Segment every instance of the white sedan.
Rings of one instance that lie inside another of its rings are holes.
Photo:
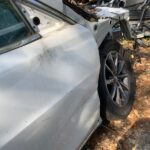
[[[121,45],[110,38],[111,20],[107,18],[105,19],[96,18],[92,13],[91,16],[81,8],[75,10],[65,4],[60,0],[45,0],[41,1],[29,0],[0,0],[0,92],[0,150],[73,150],[80,149],[94,130],[101,124],[102,120],[121,118],[127,117],[132,108],[134,91],[134,83],[133,73],[131,69],[131,65],[127,59],[123,56]],[[78,11],[83,10],[83,17]]]

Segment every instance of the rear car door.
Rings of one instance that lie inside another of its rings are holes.
[[[98,50],[96,42],[90,32],[85,28],[79,25],[71,24],[38,8],[38,10],[30,1],[30,6],[17,1],[14,3],[8,0],[1,0],[0,3],[0,84],[0,150],[66,150],[77,149],[83,141],[99,122],[99,98],[97,92],[97,87],[100,67]],[[34,19],[41,21],[39,26],[37,28],[35,25]],[[18,13],[18,7],[22,14]]]

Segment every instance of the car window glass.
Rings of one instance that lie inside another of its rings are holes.
[[[17,3],[20,9],[26,18],[33,28],[35,32],[36,32],[43,36],[44,35],[50,32],[51,32],[61,29],[66,23],[61,19],[49,13],[46,13],[38,9],[32,7],[34,6],[30,5],[26,5],[23,3]],[[36,25],[36,23],[38,20],[38,25]]]
[[[23,39],[32,34],[30,32],[29,30],[25,25],[18,14],[9,1],[10,0],[1,0],[0,3],[0,48],[5,47],[3,46],[8,46],[8,45]]]

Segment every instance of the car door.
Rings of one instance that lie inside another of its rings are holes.
[[[1,0],[0,3],[0,84],[0,150],[73,150],[79,148],[80,145],[89,134],[100,122],[99,107],[100,109],[99,98],[97,92],[97,87],[100,67],[98,50],[96,42],[90,32],[85,28],[76,24],[71,24],[34,6],[31,2],[27,5],[17,1],[14,3],[8,0]],[[35,24],[35,20],[41,21],[38,27]],[[18,7],[22,14],[18,13]]]

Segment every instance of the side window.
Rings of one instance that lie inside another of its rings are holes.
[[[26,2],[26,3],[21,2],[17,2],[18,7],[26,18],[34,30],[36,32],[43,36],[48,33],[51,32],[55,31],[60,29],[66,25],[66,24],[63,20],[58,17],[55,16],[50,13],[49,13],[43,8],[39,9],[39,7],[37,7],[35,3],[37,2],[34,2],[34,4],[30,4]],[[38,4],[40,4],[39,2]]]
[[[12,44],[27,37],[31,35],[30,31],[29,30],[25,25],[23,21],[22,21],[20,17],[9,1],[10,0],[0,0],[0,48],[4,47],[5,46],[9,46],[7,45]]]

